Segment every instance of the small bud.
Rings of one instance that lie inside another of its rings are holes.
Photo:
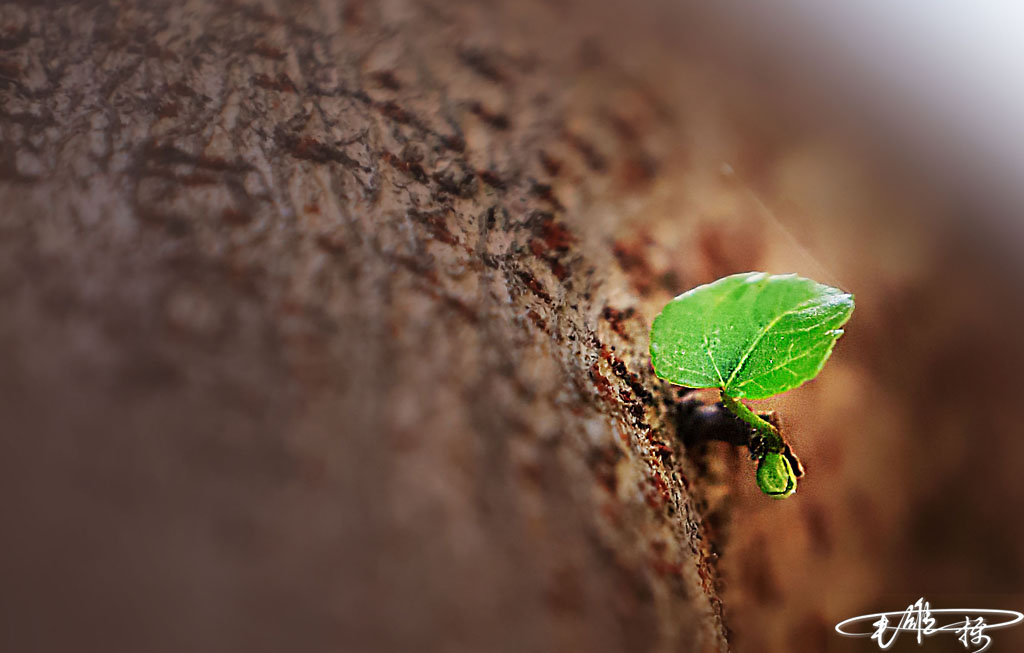
[[[759,461],[756,474],[756,482],[763,493],[773,498],[781,499],[789,496],[796,491],[797,478],[789,461],[784,454],[769,452]]]

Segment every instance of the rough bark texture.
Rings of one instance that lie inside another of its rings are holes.
[[[646,355],[646,323],[633,302],[656,287],[658,300],[684,285],[667,264],[657,271],[614,233],[636,192],[652,193],[677,129],[652,86],[618,67],[617,49],[642,48],[642,38],[586,26],[594,7],[560,3],[322,2],[227,2],[7,3],[0,10],[2,104],[0,166],[0,407],[4,421],[0,614],[5,650],[255,651],[725,651],[726,637],[701,515],[686,481],[693,474],[670,424],[675,394],[653,380]]]

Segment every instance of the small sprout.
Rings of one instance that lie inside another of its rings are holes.
[[[757,484],[763,493],[773,498],[780,499],[787,497],[795,492],[797,478],[789,461],[783,454],[768,452],[759,460],[756,473]]]
[[[802,466],[775,424],[750,410],[739,398],[762,399],[790,390],[815,377],[821,371],[855,306],[852,294],[794,275],[774,275],[752,272],[732,275],[688,291],[669,302],[653,322],[650,337],[650,349],[655,373],[664,380],[690,388],[718,388],[723,406],[751,427],[750,451],[758,461],[757,484],[765,494],[779,499],[796,491],[796,479],[803,474]]]

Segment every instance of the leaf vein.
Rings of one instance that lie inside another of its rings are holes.
[[[795,378],[800,378],[800,375],[787,367],[796,361],[809,356],[818,352],[817,348],[812,348],[795,357],[789,358],[784,362],[774,367],[764,371],[747,380],[740,383],[738,387],[742,387],[750,383],[755,383],[760,387],[764,387],[757,379],[763,378],[779,370],[784,370],[788,372]]]
[[[741,356],[725,384],[727,388],[743,368],[751,355],[765,335],[770,331],[772,327],[785,317],[804,309],[808,305],[812,305],[819,299],[816,297],[811,297],[801,302],[790,309],[781,313],[760,330]]]

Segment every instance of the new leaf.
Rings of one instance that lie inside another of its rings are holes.
[[[769,397],[794,388],[816,376],[829,356],[854,308],[853,296],[840,290],[794,275],[774,275],[752,272],[733,275],[693,289],[677,297],[666,306],[652,324],[650,348],[656,375],[673,383],[692,388],[719,388],[732,397],[756,399]]]

